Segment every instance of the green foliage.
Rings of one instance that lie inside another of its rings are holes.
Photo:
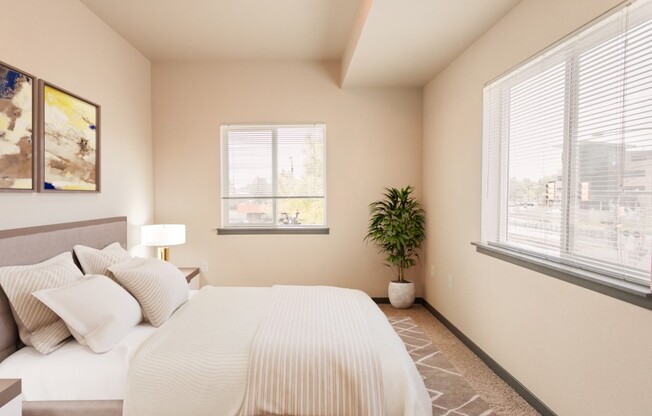
[[[323,168],[324,148],[322,140],[313,138],[309,132],[305,140],[301,158],[295,158],[294,163],[300,168],[296,170],[304,173],[300,176],[292,169],[283,169],[279,171],[277,180],[278,194],[283,196],[300,195],[320,195],[323,191]],[[324,224],[324,199],[296,199],[291,198],[287,199],[278,199],[277,213],[287,212],[292,217],[298,211],[300,223],[304,225],[315,225]]]
[[[370,219],[368,227],[368,232],[364,240],[373,242],[378,248],[380,252],[387,254],[386,261],[388,266],[397,268],[398,280],[403,281],[406,270],[415,265],[418,258],[418,251],[425,238],[425,213],[420,202],[411,196],[414,188],[409,185],[405,188],[400,189],[392,188],[386,188],[384,199],[369,204]]]

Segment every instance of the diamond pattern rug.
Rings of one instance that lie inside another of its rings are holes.
[[[432,402],[433,416],[486,416],[495,414],[484,401],[469,385],[432,341],[431,342],[410,317],[388,317],[390,322],[394,329],[401,338],[414,361],[418,370],[421,375]]]

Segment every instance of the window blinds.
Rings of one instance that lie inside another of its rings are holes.
[[[482,241],[637,283],[650,285],[652,238],[652,1],[638,0],[583,29],[486,86],[484,92]]]
[[[222,169],[222,200],[223,226],[248,227],[278,227],[285,226],[306,227],[325,226],[325,174],[325,124],[311,124],[309,125],[225,125],[221,127]]]

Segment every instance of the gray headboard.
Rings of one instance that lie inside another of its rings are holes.
[[[116,241],[127,249],[127,217],[114,217],[102,219],[67,223],[0,231],[0,267],[5,266],[35,264],[67,251],[71,251],[74,246],[79,244],[100,249]],[[6,295],[0,289],[0,362],[17,350],[19,341],[16,325]]]

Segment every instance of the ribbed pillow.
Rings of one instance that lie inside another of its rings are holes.
[[[123,249],[119,243],[115,242],[105,247],[101,250],[81,245],[76,245],[73,249],[84,273],[94,275],[99,274],[108,276],[114,278],[108,268],[113,265],[122,262],[131,258],[127,250]]]
[[[18,327],[20,338],[25,345],[32,346],[41,353],[47,354],[59,348],[71,334],[65,324],[55,313],[34,297],[32,293],[39,290],[63,286],[83,278],[83,274],[74,263],[70,252],[66,252],[41,263],[33,265],[0,267],[0,283],[12,306],[12,311]]]
[[[183,273],[173,265],[165,261],[152,258],[135,258],[109,267],[117,280],[121,284],[137,299],[142,308],[144,317],[154,326],[158,327],[167,321],[175,310],[189,299],[189,288]]]
[[[122,287],[107,276],[101,275],[87,275],[82,279],[62,287],[40,290],[32,294],[58,315],[65,323],[72,334],[79,343],[87,346],[96,353],[100,353],[108,351],[132,329],[142,321],[142,312],[137,300]]]

